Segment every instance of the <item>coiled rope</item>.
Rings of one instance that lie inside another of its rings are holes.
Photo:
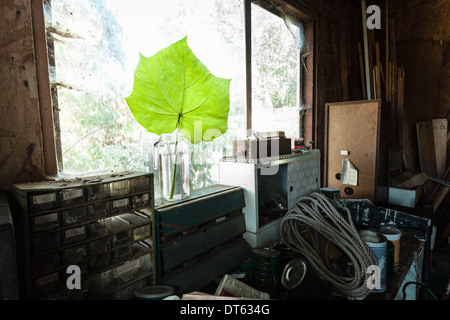
[[[294,206],[282,219],[280,223],[280,236],[282,241],[295,252],[301,253],[308,262],[333,288],[335,293],[349,299],[364,299],[370,292],[366,282],[368,266],[377,265],[377,259],[366,243],[362,241],[352,221],[350,210],[345,207],[341,207],[348,215],[347,219],[339,212],[332,200],[319,193],[313,193],[308,196],[301,197]],[[328,251],[330,242],[336,247],[341,249],[348,257],[352,263],[353,269],[353,274],[341,275],[337,274],[330,264],[328,257]],[[328,239],[325,247],[319,243],[320,235]],[[309,232],[309,240],[304,237],[304,232]]]

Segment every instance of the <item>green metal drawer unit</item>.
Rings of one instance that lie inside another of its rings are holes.
[[[157,227],[159,231],[157,238],[158,284],[173,286],[176,294],[181,295],[195,290],[199,290],[236,267],[251,256],[251,247],[242,237],[245,230],[245,220],[241,209],[245,206],[243,189],[235,186],[214,185],[209,187],[193,191],[190,198],[175,202],[162,201],[156,205],[155,210]]]

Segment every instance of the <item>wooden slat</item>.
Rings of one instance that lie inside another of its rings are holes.
[[[380,51],[379,42],[376,42],[376,79],[377,99],[382,99],[381,92],[381,77],[380,72],[381,68],[380,61]]]
[[[385,55],[385,60],[386,66],[385,64],[386,71],[385,72],[386,81],[385,86],[386,94],[385,98],[388,102],[389,100],[389,87],[388,83],[389,69],[389,0],[386,0],[385,3]]]
[[[55,137],[53,113],[52,102],[50,90],[47,51],[47,45],[45,31],[45,26],[43,5],[43,1],[39,0],[30,0],[33,26],[33,35],[35,51],[36,69],[39,97],[39,107],[41,120],[44,162],[45,168],[45,174],[48,176],[56,176],[58,173],[58,169],[56,152]]]
[[[448,126],[447,119],[432,119],[433,132],[434,142],[436,161],[436,165],[437,177],[440,178],[445,174],[446,167],[447,141]]]
[[[445,174],[446,166],[446,157],[447,149],[446,151],[447,125],[447,119],[433,119],[431,120],[423,121],[416,123],[417,136],[419,156],[421,170],[425,172],[430,176],[441,178]]]
[[[367,16],[366,9],[367,11],[366,4],[366,0],[361,0],[362,20],[363,35],[364,55],[365,67],[366,85],[367,99],[371,99],[372,95],[371,94],[371,87],[370,82],[371,76],[369,64],[369,58],[368,49],[369,51],[368,42],[367,28],[366,26]]]
[[[361,43],[360,41],[358,44],[359,61],[360,67],[361,84],[362,86],[362,92],[363,100],[365,100],[367,99],[366,86],[366,81],[364,75],[364,68],[363,55]]]
[[[396,121],[395,123],[397,127],[397,137],[396,144],[401,145],[403,145],[403,125],[404,105],[404,101],[405,79],[405,71],[403,67],[399,67],[398,76],[398,86],[397,106]]]
[[[435,158],[433,135],[432,126],[430,121],[424,121],[416,123],[418,147],[420,164],[421,171],[425,172],[431,176],[436,176],[437,174],[435,163],[436,159]]]

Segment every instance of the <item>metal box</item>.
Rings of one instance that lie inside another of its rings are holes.
[[[245,201],[245,207],[243,211],[245,216],[246,232],[243,236],[253,248],[270,245],[280,240],[279,225],[284,214],[291,209],[300,197],[311,193],[320,191],[320,150],[312,150],[306,153],[301,152],[262,159],[252,159],[224,158],[219,164],[219,178],[221,184],[239,186],[244,189]]]
[[[242,236],[245,231],[245,222],[242,209],[245,206],[243,188],[218,185],[214,185],[206,188],[194,190],[189,198],[172,202],[165,201],[155,207],[157,226],[158,230],[157,247],[158,283],[171,286],[178,295],[200,289],[228,272],[250,257],[251,253],[250,247]]]

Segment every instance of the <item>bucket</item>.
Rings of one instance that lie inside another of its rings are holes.
[[[361,238],[367,245],[375,255],[380,272],[378,281],[375,282],[375,288],[369,288],[373,292],[377,293],[381,293],[386,291],[386,285],[387,249],[387,240],[385,236],[380,233],[374,231],[368,230],[360,230],[359,234]],[[368,273],[369,277],[371,275]],[[369,286],[369,282],[367,285]]]
[[[257,248],[252,250],[251,261],[250,280],[252,284],[256,287],[260,289],[268,289],[276,287],[279,285],[280,261],[280,252],[276,250],[268,248]]]
[[[171,295],[174,291],[174,288],[169,286],[146,286],[148,287],[143,287],[136,290],[135,293],[135,297],[139,300],[162,300],[167,297]]]
[[[387,225],[388,226],[383,226],[380,230],[381,233],[390,241],[394,244],[394,264],[395,266],[399,264],[400,256],[400,245],[401,231],[397,228],[395,226]]]
[[[320,277],[314,269],[310,267],[308,263],[303,258],[292,258],[284,267],[281,276],[281,284],[288,292],[288,298],[298,300],[330,300],[332,295],[332,290],[330,285],[325,280]]]

